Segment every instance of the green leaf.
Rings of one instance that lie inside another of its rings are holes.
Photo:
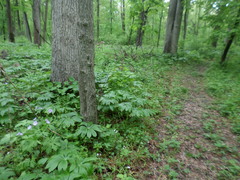
[[[47,165],[46,168],[47,170],[48,168],[50,173],[51,172],[55,169],[56,169],[58,165],[62,159],[63,157],[59,155],[56,155],[54,156],[49,160]]]
[[[63,159],[62,159],[59,164],[58,167],[58,171],[65,170],[67,169],[68,165],[68,164],[67,160]]]
[[[11,176],[15,176],[15,175],[14,171],[8,168],[2,167],[0,167],[0,179],[3,180],[8,180]]]
[[[38,164],[43,165],[47,162],[48,158],[43,158],[39,160],[38,163]]]

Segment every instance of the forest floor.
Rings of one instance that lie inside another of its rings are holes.
[[[185,67],[181,82],[182,86],[188,89],[188,98],[184,100],[182,110],[180,114],[176,116],[173,120],[169,120],[166,115],[157,119],[159,124],[157,128],[158,138],[149,142],[149,147],[150,151],[157,155],[159,158],[145,165],[146,169],[142,169],[145,173],[139,172],[138,179],[157,179],[161,180],[168,179],[200,180],[217,179],[227,179],[229,178],[236,179],[240,178],[238,171],[239,149],[240,145],[235,135],[231,132],[229,120],[221,116],[217,111],[212,108],[214,104],[214,99],[205,92],[204,83],[204,75],[207,68],[206,64],[203,66],[189,67]],[[176,70],[171,71],[172,75],[176,75]]]

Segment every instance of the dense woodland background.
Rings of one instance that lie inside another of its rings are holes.
[[[240,116],[240,50],[239,38],[240,30],[240,0],[93,0],[70,1],[62,0],[0,0],[0,149],[0,179],[46,179],[125,179],[239,179],[240,169],[239,154]]]

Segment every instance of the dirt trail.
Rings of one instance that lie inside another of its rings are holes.
[[[176,177],[177,179],[192,180],[205,180],[218,179],[219,172],[224,169],[227,160],[239,158],[239,154],[237,149],[240,145],[235,137],[230,130],[230,125],[227,119],[223,118],[218,112],[209,108],[212,104],[213,100],[204,90],[203,80],[204,68],[198,68],[197,75],[190,74],[186,75],[182,82],[183,86],[187,88],[189,93],[189,97],[185,102],[181,114],[174,119],[174,125],[177,126],[175,135],[177,141],[181,142],[178,148],[173,145],[173,147],[164,152],[160,152],[160,162],[153,162],[150,167],[152,174],[141,179],[157,179],[161,180],[168,179],[174,179],[174,172],[178,174]],[[159,141],[163,142],[163,139],[171,139],[173,135],[168,133],[169,128],[165,128],[169,126],[169,122],[163,118],[159,120],[160,125],[158,130],[159,136]],[[158,149],[157,146],[161,147],[161,143],[158,145],[151,144],[152,150],[153,148],[156,153]]]

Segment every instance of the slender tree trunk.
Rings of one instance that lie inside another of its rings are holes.
[[[165,44],[164,49],[164,53],[168,53],[175,54],[177,53],[178,46],[178,42],[181,28],[181,24],[183,9],[183,0],[171,0],[170,3],[168,14],[167,26],[166,31]]]
[[[2,26],[1,30],[3,35],[3,39],[5,42],[6,38],[6,33],[5,22],[5,18],[2,18],[2,21],[1,28]],[[3,14],[4,12],[5,14],[4,9],[4,4],[3,6],[2,2],[0,2],[0,6]]]
[[[18,25],[20,31],[22,29],[21,25],[20,14],[18,9],[16,12]],[[19,5],[18,0],[15,0],[15,6],[18,7],[19,7]]]
[[[15,42],[15,40],[12,21],[11,11],[11,7],[10,0],[6,0],[7,15],[8,25],[9,40],[11,42]]]
[[[148,10],[145,10],[144,8],[144,4],[145,0],[142,0],[142,11],[141,11],[139,16],[140,22],[137,32],[136,43],[137,48],[138,46],[142,46],[143,37],[145,32],[144,27],[145,26],[147,22],[147,18]]]
[[[122,8],[121,8],[122,10],[121,15],[122,25],[122,29],[125,33],[126,28],[125,27],[125,0],[120,1],[122,2]]]
[[[133,27],[135,19],[134,15],[132,18],[132,21],[129,34],[128,39],[128,43],[126,44],[130,45],[131,39],[132,39]]]
[[[239,8],[235,23],[233,29],[235,30],[231,32],[230,36],[227,41],[225,48],[222,55],[220,63],[223,64],[226,60],[227,55],[230,48],[236,35],[236,30],[239,26],[240,22],[240,8]]]
[[[184,25],[182,26],[184,26],[183,31],[183,40],[185,41],[187,33],[188,19],[190,7],[190,0],[185,0],[185,4],[186,4],[185,8],[184,17],[184,22],[183,20]]]
[[[80,13],[80,17],[81,21],[78,25],[80,32],[79,50],[80,54],[79,62],[80,66],[79,82],[80,102],[80,106],[81,114],[83,117],[84,121],[88,121],[92,122],[97,123],[97,109],[96,92],[94,72],[94,44],[93,21],[93,1],[85,0],[81,0],[79,4]]]
[[[47,31],[47,27],[48,13],[48,8],[49,0],[46,0],[45,3],[45,12],[44,16],[45,14],[44,19],[44,23],[43,34],[43,38],[46,43],[47,35],[46,37]]]
[[[23,13],[23,17],[26,31],[26,36],[29,41],[32,42],[32,37],[30,27],[29,25],[27,13],[24,11]]]
[[[157,47],[159,47],[160,40],[161,34],[162,23],[163,15],[163,9],[162,9],[160,14],[160,18],[158,32],[158,36],[157,43]]]
[[[100,0],[97,0],[97,41],[99,41],[100,33]]]
[[[39,47],[41,44],[41,28],[40,13],[40,8],[41,0],[33,0],[33,4],[32,8],[33,18],[34,34],[34,44],[37,44]]]
[[[110,0],[110,32],[112,35],[113,29],[113,0]]]
[[[216,48],[218,43],[218,41],[219,35],[215,32],[219,32],[217,31],[221,28],[220,27],[219,25],[215,25],[213,29],[213,32],[211,37],[212,41],[212,47]]]
[[[52,71],[51,80],[55,82],[60,82],[62,83],[69,80],[70,77],[72,77],[76,80],[78,80],[79,74],[79,53],[78,40],[79,36],[78,31],[79,33],[79,28],[76,24],[80,23],[78,5],[80,1],[72,0],[52,0],[52,39],[53,37],[52,44]]]

